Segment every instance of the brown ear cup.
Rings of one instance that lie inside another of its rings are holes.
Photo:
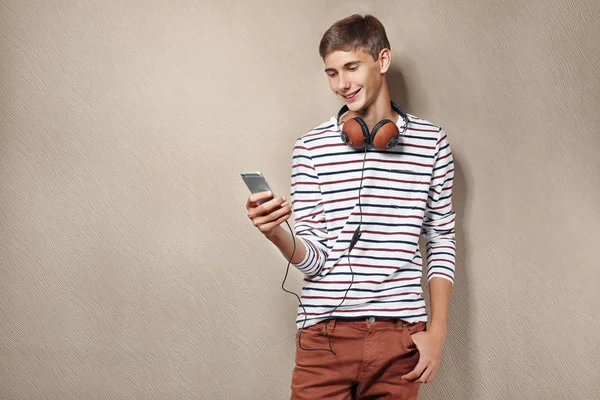
[[[401,134],[407,131],[409,122],[410,122],[407,114],[400,106],[391,101],[391,106],[394,111],[400,115],[404,122],[401,132],[396,123],[388,119],[381,120],[376,124],[370,133],[365,121],[358,117],[352,118],[342,124],[339,122],[342,115],[348,111],[348,107],[345,105],[340,109],[337,116],[338,126],[341,126],[340,136],[343,142],[355,149],[364,149],[370,146],[380,150],[387,150],[397,146],[400,141]]]
[[[369,144],[369,140],[370,136],[369,133],[368,128],[362,119],[358,118],[352,118],[345,122],[342,129],[341,136],[343,141],[351,147],[355,149],[360,149],[364,148],[365,144]]]
[[[396,146],[398,142],[400,133],[397,125],[392,121],[388,119],[379,122],[373,129],[371,136],[371,142],[373,146],[377,149],[382,150],[386,150],[392,148]]]

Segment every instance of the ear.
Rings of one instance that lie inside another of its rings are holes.
[[[385,48],[383,49],[382,49],[379,55],[379,60],[378,58],[380,69],[380,73],[386,73],[389,68],[391,64],[392,57],[391,50],[386,48]]]

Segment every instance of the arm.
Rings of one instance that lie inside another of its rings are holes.
[[[450,298],[455,275],[455,213],[452,206],[452,195],[454,172],[454,164],[451,150],[445,132],[440,129],[440,139],[438,140],[432,180],[424,219],[423,230],[427,251],[427,275],[429,286],[431,313],[430,331],[445,339]]]
[[[307,275],[312,276],[318,275],[322,270],[328,255],[327,242],[327,229],[322,197],[318,177],[313,162],[306,145],[301,138],[296,141],[293,151],[291,181],[291,195],[293,210],[295,217],[295,233],[297,244],[304,247],[305,253],[302,259],[294,264],[300,271]]]
[[[291,206],[286,202],[284,197],[275,198],[259,205],[257,201],[270,199],[272,196],[272,192],[262,192],[250,195],[247,202],[248,216],[256,227],[274,244],[278,247],[283,256],[288,260],[293,256],[292,263],[296,264],[301,262],[306,256],[306,249],[303,243],[292,236],[288,230],[280,224],[288,220],[291,215]]]
[[[293,149],[293,162],[291,180],[291,187],[292,205],[285,203],[285,197],[275,198],[259,205],[258,200],[267,200],[272,196],[272,192],[264,192],[250,195],[247,202],[248,216],[259,229],[280,251],[288,261],[293,256],[291,263],[306,275],[313,276],[319,274],[323,268],[328,253],[326,245],[327,239],[327,232],[319,183],[317,175],[307,148],[301,139],[298,139]],[[282,223],[291,217],[292,207],[296,216],[295,235],[292,235]]]
[[[419,362],[413,371],[402,378],[427,383],[432,381],[438,369],[443,345],[446,335],[449,306],[455,271],[455,215],[452,205],[452,193],[454,173],[454,164],[451,150],[444,131],[440,129],[440,137],[436,145],[436,152],[433,171],[423,225],[423,235],[425,240],[427,252],[427,278],[429,286],[430,302],[430,326],[428,331],[413,334],[413,339],[420,352]]]

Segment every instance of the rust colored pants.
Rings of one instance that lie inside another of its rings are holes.
[[[409,382],[400,378],[413,370],[419,360],[419,353],[410,335],[425,330],[426,324],[422,322],[412,324],[396,319],[371,317],[363,319],[348,320],[344,319],[334,319],[311,326],[302,331],[301,344],[303,348],[330,348],[326,333],[327,329],[335,355],[328,351],[319,351],[301,350],[298,342],[300,330],[296,333],[296,364],[292,374],[291,393],[291,400],[313,400],[388,399],[401,400],[416,399],[420,388],[420,383]]]

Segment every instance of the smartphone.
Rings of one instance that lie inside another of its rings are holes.
[[[268,191],[273,192],[262,173],[260,172],[246,172],[240,174],[242,178],[251,192],[252,193],[256,193]],[[258,205],[273,198],[272,196],[270,199],[258,201]]]

